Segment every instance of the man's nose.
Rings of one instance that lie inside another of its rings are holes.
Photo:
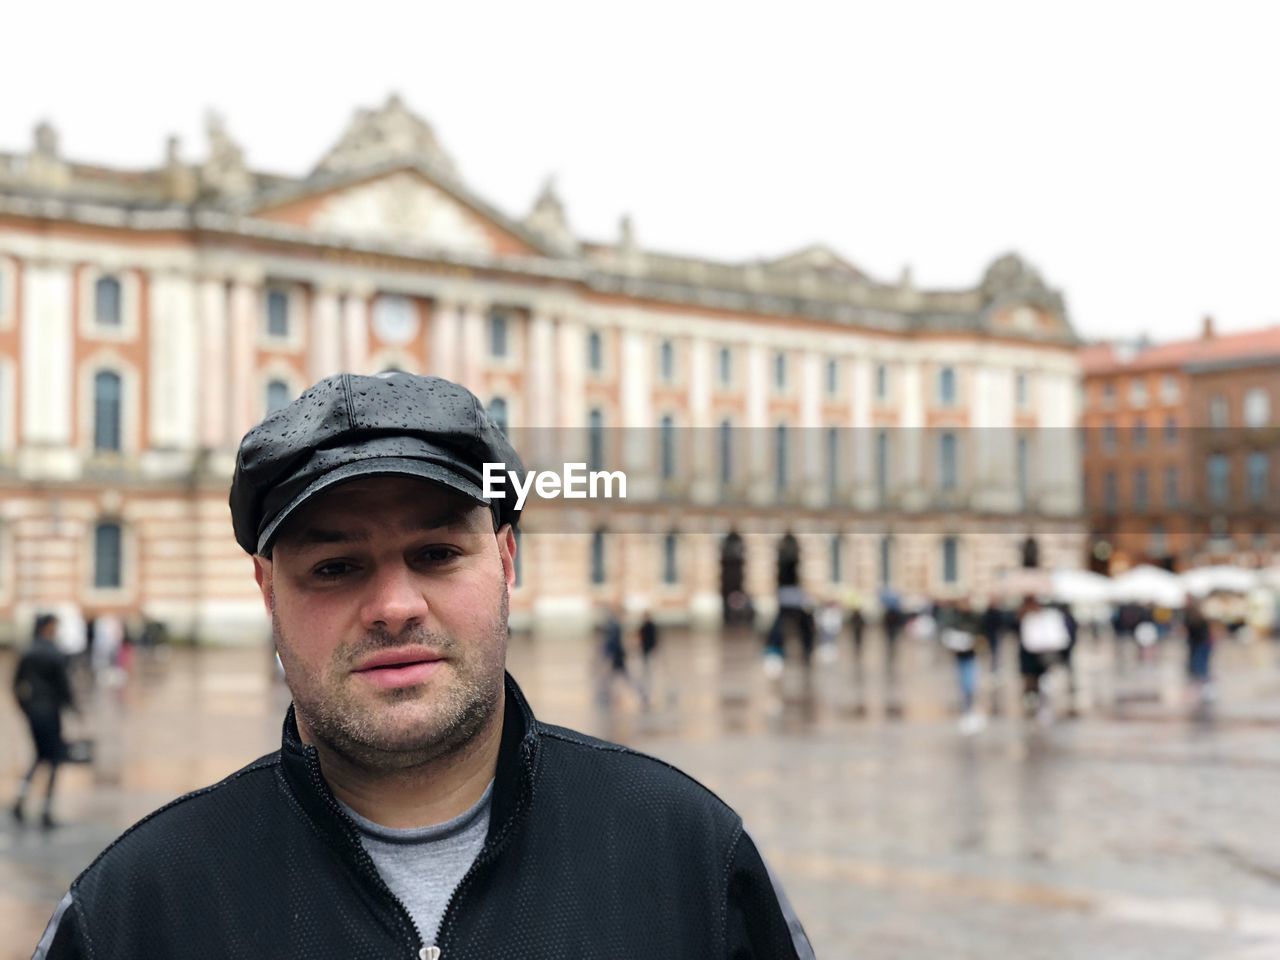
[[[382,566],[373,578],[363,614],[366,627],[379,628],[394,635],[410,625],[424,623],[428,612],[428,605],[422,585],[412,570],[402,564]]]

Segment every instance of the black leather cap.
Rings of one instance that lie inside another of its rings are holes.
[[[250,430],[240,444],[230,495],[230,505],[236,542],[250,554],[268,554],[282,523],[310,498],[334,485],[370,475],[410,476],[438,483],[491,508],[496,527],[519,521],[514,496],[491,500],[483,497],[483,463],[506,463],[505,470],[524,473],[520,459],[500,428],[487,415],[478,399],[466,387],[442,378],[397,372],[375,376],[340,374],[324,379]]]

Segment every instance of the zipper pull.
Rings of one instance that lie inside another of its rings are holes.
[[[418,956],[420,960],[440,960],[441,955],[441,951],[438,946],[432,945],[430,946],[423,946],[420,950]]]

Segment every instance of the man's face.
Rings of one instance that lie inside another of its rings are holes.
[[[378,771],[408,768],[459,749],[487,727],[501,704],[507,635],[508,589],[514,582],[514,533],[506,526],[495,535],[488,509],[430,482],[398,477],[374,477],[343,484],[319,495],[288,520],[269,558],[255,557],[258,581],[272,618],[274,636],[304,736],[324,744],[353,763]]]

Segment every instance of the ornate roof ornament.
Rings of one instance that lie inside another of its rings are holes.
[[[1039,296],[1050,291],[1040,274],[1016,253],[1008,253],[998,258],[988,267],[981,284],[982,291],[990,298]]]
[[[47,121],[41,121],[34,129],[32,149],[27,162],[27,177],[30,182],[40,187],[52,189],[63,189],[70,185],[70,175],[66,164],[59,155],[59,139],[56,129]]]
[[[531,211],[524,220],[524,225],[536,234],[554,249],[568,255],[576,255],[580,248],[569,226],[563,203],[557,192],[553,176],[548,176],[537,198]]]
[[[629,272],[639,272],[643,266],[643,255],[638,244],[632,218],[629,214],[624,214],[619,220],[619,236],[616,249],[618,265],[622,270]]]
[[[380,109],[358,109],[339,140],[318,163],[312,174],[345,173],[400,159],[418,162],[437,175],[453,180],[458,179],[454,163],[441,147],[430,125],[407,107],[398,95],[393,93]]]
[[[227,198],[240,197],[250,193],[253,187],[253,180],[246,166],[242,148],[228,133],[224,118],[217,111],[209,111],[206,115],[206,134],[208,142],[208,156],[200,171],[200,181],[203,192]]]

